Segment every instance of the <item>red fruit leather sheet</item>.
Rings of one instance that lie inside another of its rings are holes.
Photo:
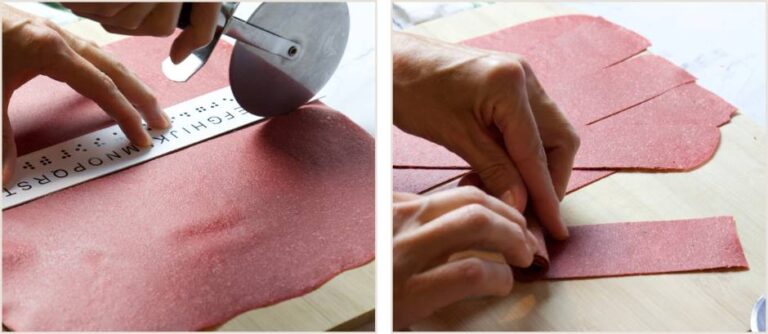
[[[393,189],[397,192],[422,193],[430,189],[458,178],[470,172],[469,170],[463,169],[393,169]]]
[[[168,155],[46,196],[3,212],[3,323],[14,330],[195,330],[219,325],[239,313],[308,293],[341,272],[367,263],[374,257],[374,139],[343,116],[317,102],[287,116],[275,118],[187,148]],[[69,103],[78,100],[73,91],[37,80],[25,88],[34,91],[48,88],[46,98],[26,103],[30,110],[17,110],[15,122],[27,125],[27,133],[51,131],[49,119],[59,113],[88,116],[64,120],[54,128],[72,136],[89,131],[105,117],[88,103]],[[160,61],[158,39],[138,38],[113,45],[123,57],[143,60],[148,64],[133,69],[143,78],[159,78]],[[215,60],[179,91],[157,92],[161,99],[198,94],[218,88],[226,69],[211,74],[206,71],[217,66]],[[45,140],[64,140],[63,134]]]
[[[682,124],[628,124],[610,122],[603,124],[598,124],[578,129],[582,145],[575,157],[574,168],[583,168],[604,169],[608,168],[670,170],[683,171],[691,170],[703,164],[713,156],[719,144],[720,132],[716,126],[706,126]]]
[[[522,54],[531,64],[545,87],[556,81],[595,71],[619,62],[646,49],[650,44],[645,38],[633,32],[598,17],[582,15],[568,15],[532,21],[504,29],[499,31],[462,42],[469,46],[503,52]]]
[[[640,55],[600,71],[575,78],[569,81],[562,81],[549,88],[547,92],[574,125],[585,125],[599,120],[656,97],[673,88],[683,84],[693,82],[695,78],[682,69],[657,56],[651,55]]]
[[[467,45],[507,52],[518,52],[526,55],[532,63],[538,63],[538,76],[563,79],[552,84],[551,94],[561,96],[558,102],[566,101],[572,118],[581,119],[584,124],[594,122],[613,122],[625,124],[624,138],[607,138],[623,143],[633,140],[628,137],[647,129],[635,124],[653,124],[720,125],[726,123],[736,109],[712,93],[691,82],[693,78],[684,71],[656,56],[642,56],[631,59],[604,70],[597,70],[637,53],[637,48],[646,48],[648,41],[627,30],[599,18],[581,15],[550,18],[529,22],[466,41]],[[394,136],[394,164],[396,168],[468,168],[467,163],[443,147],[393,128]],[[614,170],[574,171],[567,191],[574,191],[615,172]],[[588,157],[581,153],[586,168],[643,168],[649,166],[634,166],[630,163],[622,164],[614,160],[601,161],[604,151]],[[622,90],[613,88],[637,86],[637,82],[643,82],[645,87],[658,88],[633,91],[632,98],[626,99]],[[650,168],[663,169],[681,168],[680,162],[675,158]],[[604,36],[597,42],[579,43],[575,41],[597,35]],[[596,98],[588,95],[602,86],[604,92],[613,92],[613,96],[598,94]],[[687,162],[706,161],[709,157],[695,156]],[[591,106],[598,98],[607,101],[595,108]],[[430,188],[422,179],[421,185],[414,187],[423,190]],[[581,61],[580,66],[567,64],[574,59]],[[408,175],[427,174],[423,171],[411,171]],[[598,85],[594,81],[606,81],[610,84]],[[652,150],[644,147],[643,153],[652,154]],[[574,52],[583,52],[582,57],[574,57]],[[670,131],[656,136],[673,135]],[[701,154],[706,150],[702,149],[693,153]],[[687,170],[696,166],[683,165]],[[574,84],[574,78],[580,78],[578,83]],[[553,66],[540,66],[547,63]],[[578,74],[598,71],[591,74]],[[673,142],[679,138],[670,138]]]
[[[695,271],[719,269],[749,269],[736,230],[736,226],[732,217],[712,217],[706,218],[680,220],[602,224],[573,226],[569,228],[570,238],[563,242],[547,241],[547,250],[537,255],[538,266],[528,269],[516,269],[516,277],[523,280],[588,278]],[[531,229],[539,232],[540,242],[543,240],[539,229]]]
[[[720,126],[728,122],[736,111],[735,107],[711,92],[694,83],[690,83],[675,88],[662,95],[593,124],[594,125],[610,123],[619,124],[672,124],[687,125]]]
[[[411,135],[392,125],[392,133],[393,165],[396,167],[410,168],[417,167],[458,169],[459,168],[469,168],[469,164],[457,155],[442,146],[417,136]]]
[[[39,76],[16,91],[12,96],[9,108],[9,115],[20,156],[90,132],[112,125],[113,121],[100,107],[90,100],[78,94],[66,85],[43,76]],[[218,44],[205,66],[186,83],[176,83],[165,78],[161,71],[161,63],[169,54],[172,38],[134,37],[124,39],[105,46],[108,51],[152,89],[162,107],[168,107],[206,93],[229,85],[227,76],[232,46],[222,41]],[[44,99],[52,103],[41,103],[41,99]]]
[[[320,105],[309,105],[296,112],[191,147],[164,157],[55,193],[3,213],[3,307],[5,324],[15,330],[195,330],[217,325],[242,312],[307,293],[339,273],[370,261],[374,254],[374,142],[368,134],[340,114]]]
[[[655,56],[642,56],[628,60],[610,68],[589,76],[590,78],[579,84],[572,83],[560,85],[550,93],[574,124],[586,124],[596,121],[625,109],[638,105],[645,101],[694,79],[684,71]],[[438,145],[395,129],[393,129],[393,165],[397,167],[423,167],[464,168],[469,167],[465,161],[446,149]],[[624,138],[603,137],[601,142],[606,143],[613,141],[625,143],[637,133],[649,130],[645,127],[628,122],[623,125],[626,131],[622,134]],[[659,114],[669,110],[662,102],[644,108],[652,109],[659,108]],[[617,166],[605,164],[601,167],[636,168],[644,166],[634,166],[629,163]],[[674,169],[674,162],[669,162],[656,167],[666,169]],[[575,168],[592,168],[593,163],[586,166],[575,165]],[[670,133],[659,133],[659,135],[673,135]],[[582,142],[582,150],[588,145]],[[665,74],[647,74],[648,72]],[[694,108],[690,103],[687,107]],[[593,158],[599,159],[602,155]]]

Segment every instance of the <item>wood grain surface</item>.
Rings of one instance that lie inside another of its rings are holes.
[[[750,266],[750,271],[687,273],[610,278],[518,283],[509,297],[489,298],[466,301],[442,310],[432,317],[412,327],[417,330],[491,330],[558,331],[605,330],[662,331],[695,330],[744,331],[749,330],[749,314],[754,303],[765,290],[766,152],[765,129],[743,115],[736,115],[730,123],[721,127],[722,138],[720,146],[713,159],[701,168],[685,173],[618,173],[567,196],[562,205],[564,216],[568,225],[596,224],[629,221],[662,220],[728,215],[735,216],[738,233]],[[516,24],[545,17],[574,13],[551,3],[498,3],[493,5],[460,13],[413,27],[409,32],[455,42],[485,34]]]

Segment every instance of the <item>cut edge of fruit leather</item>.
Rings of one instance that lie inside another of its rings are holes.
[[[689,83],[674,88],[659,96],[614,115],[594,123],[589,126],[608,123],[619,124],[692,124],[706,126],[721,126],[729,122],[732,116],[737,112],[737,108],[715,94],[695,83]]]
[[[49,195],[3,212],[3,312],[5,325],[15,330],[116,329],[202,329],[218,325],[242,312],[308,293],[343,271],[368,263],[374,258],[373,138],[349,120],[317,102],[296,112],[238,130],[130,168]],[[34,141],[24,150],[33,150],[108,126],[113,122],[98,108],[65,85],[37,77],[14,95],[15,107],[30,108],[13,116],[17,139]],[[186,84],[170,83],[162,76],[159,65],[168,52],[171,40],[133,37],[106,46],[157,91],[163,107],[227,86],[228,44],[219,45],[210,61]],[[54,123],[60,131],[52,136],[43,135]],[[46,91],[46,100],[39,99],[39,91]],[[259,224],[247,224],[261,217]]]
[[[653,55],[639,55],[602,70],[575,78],[561,81],[547,89],[548,94],[558,105],[563,112],[574,125],[584,125],[596,122],[659,96],[672,89],[681,85],[694,82],[695,78],[687,72],[661,57]]]
[[[319,104],[308,105],[295,112],[190,147],[143,164],[54,193],[3,213],[3,307],[5,324],[15,330],[195,330],[218,325],[247,310],[265,306],[310,292],[341,272],[370,262],[374,255],[373,138],[345,117]]]
[[[546,250],[537,254],[537,265],[527,269],[515,269],[516,277],[522,280],[591,278],[701,271],[708,270],[744,270],[749,269],[736,229],[735,221],[729,216],[677,220],[616,223],[570,226],[570,239],[563,241],[546,240]],[[540,229],[532,228],[540,242],[545,242]]]
[[[44,76],[38,76],[14,92],[9,105],[9,116],[16,140],[19,156],[113,125],[113,121],[99,106],[89,99],[78,94],[67,85]],[[229,85],[227,76],[232,46],[224,42],[219,42],[207,63],[188,81],[184,83],[172,82],[161,73],[161,63],[169,54],[173,37],[160,38],[154,37],[130,37],[109,44],[103,47],[154,91],[160,105],[165,108]],[[47,100],[59,101],[55,104],[44,104],[40,102],[42,91]]]
[[[392,133],[393,166],[397,167],[412,168],[416,167],[457,169],[469,167],[468,163],[454,153],[442,146],[420,137],[405,132],[392,125]]]
[[[574,161],[574,168],[587,169],[637,169],[679,171],[688,171],[696,168],[710,160],[718,148],[720,139],[720,132],[717,126],[689,124],[637,124],[606,122],[578,128],[581,144]]]
[[[633,58],[604,70],[582,77],[589,84],[575,85],[571,83],[563,83],[555,92],[560,97],[553,97],[566,115],[575,124],[586,124],[615,116],[634,108],[660,108],[662,114],[669,109],[662,105],[669,100],[680,97],[677,92],[664,99],[649,106],[642,106],[667,92],[692,82],[694,78],[686,72],[657,56],[646,55]],[[393,127],[393,165],[397,167],[463,168],[470,167],[463,159],[441,146]],[[622,168],[621,164],[616,165],[612,162],[602,166],[589,166],[576,165],[575,168]],[[706,95],[704,101],[714,100],[713,94],[707,95],[697,92],[688,92],[692,94]],[[589,146],[582,141],[582,148]],[[653,77],[649,82],[643,79]],[[640,86],[634,80],[644,83]],[[611,101],[606,104],[599,101]],[[666,75],[655,75],[661,72]],[[643,87],[637,91],[636,87]],[[625,138],[631,134],[625,134]]]
[[[550,78],[555,80],[581,73],[587,73],[606,67],[635,55],[646,49],[650,44],[647,39],[631,31],[599,17],[584,15],[565,15],[535,20],[517,25],[488,34],[463,41],[462,44],[483,49],[521,54],[529,61],[538,73],[545,72],[543,82]],[[579,44],[578,48],[570,47]]]
[[[452,169],[406,168],[393,168],[393,190],[399,192],[406,192],[420,194],[447,183],[453,181],[466,174],[472,171],[468,169]],[[615,170],[573,170],[567,186],[566,193],[570,193],[608,176],[616,172]]]

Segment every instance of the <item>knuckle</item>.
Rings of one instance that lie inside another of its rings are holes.
[[[125,65],[120,62],[110,58],[109,65],[115,74],[123,77],[130,76],[131,72]]]
[[[462,186],[460,189],[462,196],[466,198],[470,203],[485,203],[487,196],[483,191],[476,187],[471,185],[469,186]]]
[[[66,44],[62,38],[55,31],[48,29],[33,29],[31,36],[31,46],[41,52],[48,53],[56,53],[61,52],[62,49],[65,49]]]
[[[161,20],[154,20],[146,23],[148,26],[150,34],[156,37],[166,37],[172,35],[175,31],[175,25],[168,23],[170,22],[165,22]]]
[[[463,223],[469,227],[474,230],[478,230],[483,229],[489,226],[491,222],[491,218],[488,213],[488,209],[480,204],[474,203],[468,205],[464,207],[465,213],[465,218]]]
[[[493,59],[493,63],[488,71],[489,80],[493,82],[498,82],[501,84],[522,84],[525,80],[525,70],[524,66],[521,62],[521,60],[516,58],[499,57]]]
[[[567,138],[566,142],[570,150],[575,153],[579,148],[581,145],[581,139],[577,131],[571,127],[570,128],[568,132],[567,130]]]
[[[494,185],[507,184],[509,183],[507,179],[510,178],[510,167],[507,163],[498,162],[489,164],[476,171],[486,185]]]
[[[116,85],[112,79],[107,75],[103,73],[99,73],[97,79],[102,89],[111,96],[113,96],[119,94],[119,91]]]
[[[469,258],[462,261],[459,265],[458,271],[461,279],[469,284],[478,284],[482,283],[487,279],[488,273],[485,265],[481,259],[475,258]]]

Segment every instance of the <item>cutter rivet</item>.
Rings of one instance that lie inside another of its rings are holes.
[[[295,46],[291,46],[288,50],[287,54],[288,54],[289,57],[293,57],[297,54],[298,50]]]

